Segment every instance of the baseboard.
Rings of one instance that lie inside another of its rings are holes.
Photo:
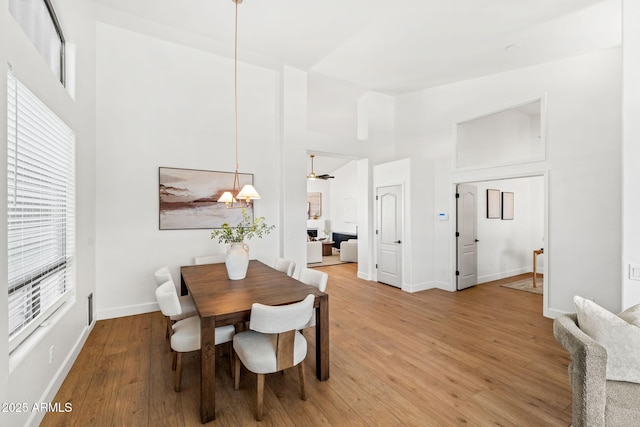
[[[548,308],[543,310],[543,316],[549,318],[554,319],[564,314],[568,314],[566,312],[554,309]]]
[[[157,302],[149,302],[151,303],[146,303],[127,306],[98,310],[96,314],[98,320],[103,320],[134,315],[147,313],[152,312],[160,310]]]
[[[64,409],[65,402],[54,402],[54,398],[71,369],[86,341],[95,324],[95,320],[91,325],[85,327],[83,331],[78,338],[71,351],[70,351],[53,378],[43,393],[40,402],[60,403]],[[38,426],[42,421],[47,411],[32,411],[30,416],[25,425],[28,426]]]
[[[371,281],[372,279],[370,275],[364,272],[358,271],[357,273],[357,277],[360,279],[364,280]]]
[[[524,267],[511,270],[497,273],[483,276],[477,278],[477,283],[479,284],[493,281],[525,273],[530,272],[530,268]]]
[[[407,292],[412,293],[418,292],[434,288],[435,286],[435,282],[431,281],[433,282],[428,282],[413,284],[403,284],[402,289],[402,290]]]

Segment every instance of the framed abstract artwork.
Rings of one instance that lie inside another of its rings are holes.
[[[223,223],[236,224],[242,220],[242,209],[227,209],[224,203],[218,203],[217,201],[224,191],[231,191],[233,185],[234,173],[215,171],[159,167],[159,230],[206,229],[220,228]],[[246,174],[238,173],[240,189],[245,184],[253,184],[253,174]],[[247,211],[253,221],[253,206],[249,205]]]
[[[514,192],[502,192],[502,216],[501,214],[503,220],[514,220]]]
[[[500,194],[500,190],[492,189],[487,189],[487,219],[500,219],[501,217]]]

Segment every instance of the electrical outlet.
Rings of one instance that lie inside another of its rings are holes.
[[[52,364],[54,359],[54,354],[55,346],[52,345],[49,350],[49,364]]]
[[[629,279],[631,280],[635,280],[640,281],[640,265],[630,264],[629,265]]]

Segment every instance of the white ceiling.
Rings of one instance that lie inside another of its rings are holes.
[[[301,0],[245,0],[239,7],[239,59],[250,61],[256,57],[268,58],[274,64],[284,64],[356,83],[368,89],[392,95],[555,60],[617,45],[621,42],[621,0]],[[98,6],[97,18],[116,25],[129,21],[129,27],[143,33],[153,28],[156,35],[184,43],[188,38],[204,40],[230,55],[233,38],[234,4],[232,0],[93,0]],[[507,45],[519,45],[520,49],[505,51]]]
[[[286,65],[354,83],[366,89],[389,94],[398,94],[555,60],[621,44],[621,0],[281,0],[245,0],[239,6],[239,60],[272,67]],[[232,0],[95,0],[97,20],[227,56],[233,56],[234,4]],[[351,160],[316,153],[315,173],[330,173]],[[504,49],[512,44],[516,49]]]

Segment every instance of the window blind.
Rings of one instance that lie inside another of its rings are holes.
[[[72,130],[9,72],[7,81],[8,115],[7,183],[8,187],[8,261],[9,347],[11,352],[69,298],[73,285],[75,190],[75,136]]]

